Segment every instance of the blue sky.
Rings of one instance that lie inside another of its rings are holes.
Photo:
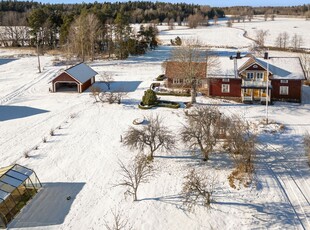
[[[164,2],[176,3],[181,2],[192,3],[201,5],[220,6],[229,6],[244,5],[249,6],[247,5],[256,6],[289,6],[296,5],[309,4],[310,0],[251,0],[253,1],[247,0],[161,0]],[[33,0],[38,2],[47,3],[80,3],[84,2],[86,3],[93,2],[95,1],[83,0],[61,0],[63,1],[57,0]],[[118,2],[127,2],[122,0],[118,0]],[[105,1],[97,0],[97,2],[103,2]],[[117,2],[112,0],[108,2]]]

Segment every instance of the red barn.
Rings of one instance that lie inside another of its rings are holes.
[[[72,91],[80,93],[84,91],[92,85],[95,81],[95,77],[98,73],[84,63],[80,63],[67,69],[55,78],[52,82],[52,92],[61,92]]]

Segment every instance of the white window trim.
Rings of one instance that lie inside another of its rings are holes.
[[[247,72],[246,75],[246,79],[251,80],[255,79],[254,78],[254,72]]]
[[[230,79],[228,78],[224,78],[223,77],[222,82],[230,82]]]
[[[261,81],[265,80],[264,79],[264,73],[262,72],[257,72],[256,75],[256,80]],[[259,77],[261,78],[258,78]]]
[[[289,87],[287,86],[280,86],[279,90],[279,94],[282,95],[289,95]]]
[[[221,91],[223,93],[230,93],[230,85],[228,84],[222,84]]]
[[[173,84],[182,84],[181,81],[182,79],[177,78],[173,78]]]
[[[288,80],[280,80],[280,83],[288,83]]]

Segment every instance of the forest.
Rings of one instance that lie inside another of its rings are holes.
[[[107,2],[103,3],[59,4],[46,4],[30,1],[2,0],[0,3],[0,45],[6,47],[10,46],[17,47],[32,46],[43,52],[49,49],[59,49],[66,52],[69,56],[73,54],[83,60],[88,59],[93,59],[98,55],[104,55],[121,59],[127,58],[130,55],[143,54],[149,49],[155,49],[158,42],[156,38],[158,31],[156,26],[165,23],[171,30],[175,24],[181,25],[188,25],[191,29],[201,25],[209,26],[209,19],[217,20],[228,15],[233,15],[238,18],[242,17],[250,18],[257,14],[280,14],[303,15],[308,11],[309,6],[283,7],[262,7],[256,8],[243,6],[241,7],[231,7],[221,8],[182,3],[144,2],[140,1],[134,2],[121,2],[111,3]],[[148,23],[147,27],[142,25],[137,32],[130,25],[135,24]]]

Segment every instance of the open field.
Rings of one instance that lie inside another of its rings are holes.
[[[206,163],[202,161],[200,156],[193,156],[180,140],[177,148],[169,154],[158,152],[153,162],[157,169],[156,176],[147,184],[142,185],[138,194],[139,201],[135,202],[124,198],[124,188],[112,186],[120,179],[118,160],[122,160],[126,165],[137,152],[132,152],[122,145],[120,138],[136,118],[158,114],[164,119],[164,123],[177,135],[184,120],[184,107],[174,110],[163,108],[140,110],[137,106],[140,101],[144,91],[148,89],[154,78],[163,72],[161,65],[170,55],[172,46],[161,46],[143,56],[131,57],[126,60],[98,60],[88,64],[99,73],[107,72],[113,75],[115,80],[111,87],[128,92],[121,105],[95,103],[89,92],[79,93],[49,93],[50,82],[60,70],[68,66],[53,66],[53,56],[42,56],[43,71],[39,74],[37,70],[37,60],[35,56],[22,56],[1,65],[0,83],[1,87],[0,98],[0,168],[17,162],[34,170],[43,184],[44,188],[15,219],[10,225],[10,229],[105,229],[105,221],[112,221],[111,210],[121,210],[134,229],[197,229],[310,229],[310,173],[302,143],[303,134],[310,129],[310,87],[303,87],[304,94],[303,103],[299,104],[278,102],[269,107],[269,119],[286,126],[283,132],[274,131],[272,127],[257,127],[260,142],[255,162],[256,168],[254,182],[249,188],[231,189],[227,178],[234,166],[227,153],[220,150],[210,156],[210,160]],[[194,212],[187,212],[182,204],[181,193],[183,178],[189,169],[195,167],[199,167],[218,177],[218,182],[211,210],[199,206]],[[207,44],[225,46],[246,47],[250,42],[242,36],[242,31],[219,26],[193,30],[183,29],[161,32],[160,38],[166,45],[174,36],[187,37],[197,37]],[[222,113],[227,115],[238,114],[250,122],[258,122],[265,118],[265,106],[240,104],[232,101],[216,99],[199,96],[197,100],[199,105],[217,104]],[[182,103],[190,100],[185,97],[166,97]],[[11,56],[13,51],[4,49],[0,51],[0,56]],[[29,158],[25,158],[23,152],[30,149]],[[236,50],[221,49],[222,52],[235,52]],[[270,55],[291,55],[277,52]],[[51,128],[55,133],[54,137],[49,135]],[[42,137],[47,137],[47,142],[43,144]],[[37,145],[39,150],[30,150]],[[69,196],[73,198],[69,201],[65,198]],[[306,48],[310,46],[307,40]]]

